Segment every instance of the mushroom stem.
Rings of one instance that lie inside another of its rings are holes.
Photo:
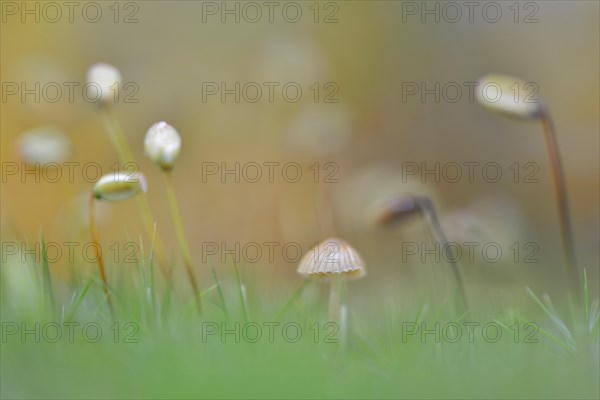
[[[125,164],[121,167],[126,168],[127,164],[130,164],[137,168],[134,163],[134,158],[125,138],[123,131],[114,113],[110,104],[102,104],[99,109],[104,127],[110,140],[118,155],[120,162]],[[147,233],[150,238],[155,237],[155,249],[160,267],[166,278],[170,278],[170,273],[166,259],[164,247],[163,243],[158,233],[154,231],[154,221],[148,200],[146,196],[139,196],[137,200],[142,220]]]
[[[202,302],[201,295],[198,289],[198,285],[193,271],[190,251],[187,242],[179,210],[176,199],[172,178],[171,170],[165,170],[165,173],[167,185],[167,193],[170,210],[175,227],[176,234],[178,242],[184,261],[184,263],[192,290],[195,297],[198,311],[199,314],[202,314]]]
[[[328,308],[330,322],[339,323],[340,317],[341,298],[341,294],[343,282],[339,277],[331,276],[331,284],[329,302],[329,310]]]
[[[564,174],[552,119],[546,108],[541,115],[541,120],[553,177],[557,200],[559,217],[561,226],[562,245],[565,253],[566,261],[565,266],[572,292],[579,297],[580,295],[579,287],[577,283],[577,270],[575,260],[575,255],[568,203],[566,186]]]
[[[89,222],[92,240],[94,244],[96,258],[100,274],[103,284],[103,290],[105,294],[111,315],[114,318],[112,302],[107,281],[107,278],[104,266],[100,245],[98,239],[97,230],[95,222],[94,201],[94,197],[93,192],[90,196],[89,207]]]
[[[342,304],[340,308],[340,317],[339,326],[340,338],[339,340],[340,344],[340,348],[342,352],[347,348],[348,336],[348,307],[346,304]]]
[[[447,248],[448,242],[432,204],[429,199],[422,199],[421,207],[431,223],[431,225],[437,238],[440,242],[442,249]],[[460,308],[463,312],[468,310],[468,305],[465,286],[463,278],[459,268],[454,258],[448,260],[453,272],[461,301]]]

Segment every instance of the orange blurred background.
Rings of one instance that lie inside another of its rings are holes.
[[[406,266],[400,262],[399,243],[403,240],[427,241],[418,221],[409,227],[385,231],[367,223],[369,203],[389,192],[427,193],[434,201],[450,240],[459,240],[463,233],[451,223],[457,212],[468,212],[498,243],[533,242],[539,243],[539,264],[463,265],[468,281],[475,292],[490,293],[490,288],[533,286],[558,291],[564,284],[563,258],[553,185],[540,124],[516,121],[492,114],[464,96],[455,103],[413,96],[403,101],[403,82],[434,84],[474,82],[486,73],[505,73],[536,83],[554,118],[566,176],[579,265],[598,283],[599,237],[599,6],[597,2],[538,1],[537,23],[515,23],[511,14],[492,24],[476,13],[475,22],[421,22],[417,16],[403,14],[403,2],[369,1],[336,2],[338,8],[329,8],[321,1],[319,22],[315,24],[309,2],[298,2],[305,15],[297,24],[288,22],[276,13],[274,22],[221,21],[218,15],[206,15],[206,3],[189,1],[121,2],[117,24],[109,4],[100,2],[105,18],[90,24],[76,12],[72,23],[63,18],[55,23],[3,13],[1,33],[1,82],[85,83],[87,68],[95,62],[109,62],[120,69],[124,81],[136,84],[138,103],[117,103],[114,108],[141,171],[149,178],[148,197],[168,253],[177,261],[179,256],[160,170],[143,155],[143,136],[151,124],[163,119],[177,128],[184,142],[173,176],[194,260],[202,260],[202,243],[217,242],[233,248],[235,243],[296,242],[306,249],[312,244],[334,234],[354,243],[367,261],[370,273],[365,293],[375,293],[383,287],[420,290],[413,272],[421,267],[419,261]],[[37,240],[41,228],[51,242],[87,241],[87,193],[94,184],[85,180],[79,167],[72,182],[65,178],[54,183],[3,175],[1,195],[2,240]],[[0,137],[2,163],[20,162],[16,146],[21,133],[40,126],[54,126],[68,134],[73,150],[68,161],[99,164],[106,173],[118,159],[105,132],[96,106],[75,95],[75,101],[23,101],[17,96],[7,96],[3,86]],[[539,183],[515,183],[507,177],[491,184],[476,174],[474,182],[453,183],[401,178],[407,163],[498,162],[507,174],[509,165],[532,162],[539,166]],[[203,102],[203,83],[296,82],[304,89],[301,100],[293,103],[276,96],[275,102],[220,101],[216,95]],[[295,162],[302,166],[303,179],[291,184],[276,173],[274,183],[223,182],[215,176],[202,180],[207,163],[225,163],[230,167],[236,163]],[[102,244],[142,239],[149,246],[134,201],[98,205]],[[274,262],[245,263],[258,279],[281,292],[278,282],[296,283],[295,264],[277,256]],[[303,115],[316,107],[325,115],[342,115],[342,133],[332,142],[320,142],[310,123],[308,129],[297,128]],[[309,167],[315,163],[335,162],[337,183],[314,184]],[[309,87],[317,81],[322,91],[326,83],[333,81],[339,103],[315,103]],[[332,207],[337,221],[335,229],[319,226],[317,207]],[[206,265],[231,268],[213,256]],[[321,22],[334,9],[337,23]],[[210,279],[208,269],[198,265],[200,277]],[[131,11],[138,23],[121,22]],[[320,201],[325,185],[332,201]]]

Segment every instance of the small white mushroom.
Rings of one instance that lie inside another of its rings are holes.
[[[320,243],[302,258],[296,271],[301,275],[308,278],[339,278],[344,280],[361,278],[366,275],[366,271],[364,262],[358,252],[346,242],[340,239],[335,238],[331,238]]]
[[[306,278],[314,278],[331,282],[329,305],[329,315],[330,321],[340,321],[341,317],[341,293],[344,282],[363,278],[366,274],[365,264],[362,258],[356,250],[346,242],[340,239],[334,238],[330,238],[320,243],[312,250],[305,255],[300,261],[297,271],[300,275]]]

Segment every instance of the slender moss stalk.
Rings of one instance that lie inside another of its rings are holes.
[[[541,115],[541,120],[552,172],[557,199],[558,211],[561,227],[562,244],[566,258],[566,262],[565,266],[568,277],[571,290],[577,297],[580,297],[580,289],[578,283],[573,237],[569,209],[565,179],[553,124],[552,120],[548,111],[544,109]]]
[[[100,244],[98,239],[97,230],[95,222],[95,211],[94,213],[95,198],[93,192],[90,196],[89,205],[89,222],[92,240],[95,250],[96,258],[100,274],[103,284],[103,290],[105,294],[111,315],[113,317],[113,309],[112,302],[108,285]]]
[[[121,163],[125,164],[134,162],[133,156],[125,138],[123,131],[109,103],[105,103],[100,106],[100,112],[105,129],[111,142],[115,148]],[[166,278],[170,278],[170,269],[169,271],[163,243],[158,233],[154,231],[154,221],[149,202],[146,196],[139,196],[137,200],[142,220],[149,239],[156,235],[155,242],[155,249],[159,264]]]
[[[119,159],[124,163],[126,162],[130,162],[134,159],[122,132],[122,130],[115,116],[110,104],[107,103],[100,106],[100,115],[101,115],[103,124],[111,142],[117,151]]]
[[[175,227],[176,234],[178,242],[183,258],[189,281],[195,297],[198,311],[201,315],[202,311],[202,301],[197,282],[193,271],[191,254],[187,242],[175,194],[171,170],[165,170],[165,174],[167,183],[167,191],[168,201],[172,217]]]
[[[503,114],[523,119],[532,119],[541,121],[552,172],[558,205],[558,211],[561,228],[562,244],[566,259],[565,266],[569,283],[569,291],[575,294],[578,300],[581,300],[581,292],[575,259],[575,253],[571,223],[569,213],[566,185],[553,123],[547,107],[540,99],[530,99],[525,90],[519,92],[516,97],[511,96],[513,86],[518,85],[524,88],[531,86],[531,82],[527,82],[509,76],[493,74],[484,76],[479,82],[482,87],[492,85],[498,89],[497,98],[491,102],[484,92],[478,92],[478,99],[485,107]]]
[[[434,231],[434,233],[440,242],[442,249],[447,248],[448,244],[448,241],[444,233],[434,208],[430,200],[426,198],[421,200],[423,209],[430,221]],[[455,259],[452,256],[449,260],[456,282],[461,301],[460,307],[462,311],[468,311],[468,305],[464,280]]]

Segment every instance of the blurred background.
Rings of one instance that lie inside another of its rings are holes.
[[[299,244],[303,250],[331,235],[345,238],[361,252],[370,274],[355,287],[366,299],[387,289],[410,295],[432,296],[446,281],[447,263],[411,257],[403,262],[402,242],[431,243],[425,222],[417,219],[390,229],[374,226],[370,213],[373,203],[395,193],[424,194],[432,199],[450,241],[498,242],[504,254],[499,262],[488,262],[476,251],[474,260],[461,263],[471,293],[486,294],[487,301],[497,302],[528,285],[539,291],[561,292],[565,286],[564,260],[552,177],[540,122],[514,120],[489,112],[470,98],[466,85],[489,73],[508,74],[536,84],[553,117],[566,175],[579,269],[586,268],[597,294],[599,247],[599,4],[593,1],[551,1],[514,3],[498,2],[502,15],[496,22],[488,22],[496,9],[485,9],[489,2],[479,2],[470,22],[467,7],[457,2],[463,15],[454,23],[455,11],[435,2],[348,1],[328,2],[277,2],[272,14],[261,2],[144,1],[140,2],[98,2],[101,18],[83,2],[77,4],[69,21],[68,7],[61,2],[62,17],[42,3],[2,2],[1,53],[2,103],[0,137],[3,171],[1,195],[2,241],[37,241],[41,228],[49,242],[88,241],[87,202],[95,171],[82,171],[86,163],[97,162],[105,173],[112,172],[118,157],[105,132],[97,106],[81,96],[90,64],[108,62],[120,70],[132,103],[120,96],[113,109],[123,128],[139,169],[149,178],[148,198],[168,255],[181,267],[161,170],[143,155],[144,132],[154,123],[163,119],[178,129],[184,143],[174,173],[176,191],[199,277],[207,283],[211,265],[228,277],[232,263],[212,254],[204,263],[203,243],[215,243],[230,249],[250,243],[278,242],[273,260],[268,260],[266,246],[259,262],[240,261],[257,287],[271,287],[264,298],[279,299],[299,283],[293,250],[285,258],[280,248],[287,243]],[[30,175],[7,175],[5,165],[23,162],[22,135],[39,128],[60,130],[69,139],[69,150],[61,162],[75,162],[73,180],[64,175],[56,182]],[[149,241],[134,201],[97,205],[102,246],[143,239],[147,251]],[[432,167],[471,162],[499,164],[503,175],[497,182],[489,182],[478,167],[471,183],[464,177],[457,182],[407,173],[409,166]],[[220,176],[221,168],[274,162],[299,164],[302,178],[289,183],[278,166],[270,183],[264,166],[259,182]],[[62,85],[63,95],[53,103],[41,89],[39,102],[33,95],[10,94],[10,82],[34,89],[36,82]],[[455,82],[464,90],[457,102],[453,90],[435,95],[406,95],[407,83],[430,89]],[[252,87],[235,95],[210,94],[206,88],[235,88],[236,82],[258,84],[264,91],[255,103]],[[303,90],[298,102],[285,98],[281,88],[290,83]],[[535,163],[537,183],[524,182],[525,163]],[[66,259],[52,265],[54,274],[68,279]],[[529,242],[536,244],[535,263],[523,263]],[[204,176],[209,162],[220,166],[217,175]],[[516,241],[522,249],[516,263],[509,247]],[[72,102],[68,97],[65,82],[77,82]],[[269,101],[265,82],[276,82],[273,101]],[[313,163],[319,163],[320,177],[315,184]],[[514,163],[522,175],[514,180]],[[335,181],[323,182],[330,173]]]

